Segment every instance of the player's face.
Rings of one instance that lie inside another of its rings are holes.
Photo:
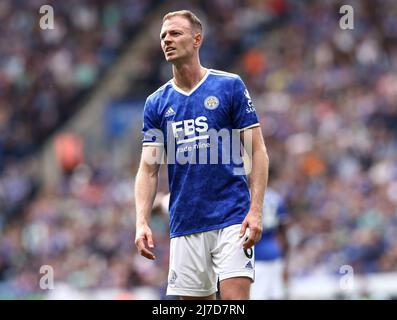
[[[162,28],[160,33],[161,45],[163,51],[166,59],[169,62],[175,63],[178,61],[182,61],[187,60],[193,56],[195,48],[197,47],[197,38],[195,41],[195,36],[189,21],[183,17],[176,16],[169,19],[163,22]]]

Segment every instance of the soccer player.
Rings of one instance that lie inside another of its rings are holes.
[[[268,175],[268,156],[256,112],[246,87],[238,75],[202,67],[199,58],[199,49],[203,40],[202,23],[191,11],[184,10],[169,13],[164,16],[160,36],[161,46],[167,61],[172,64],[173,78],[148,97],[144,106],[143,145],[141,159],[135,182],[136,214],[136,232],[135,243],[141,255],[149,259],[155,259],[153,235],[149,226],[151,209],[157,190],[159,166],[164,153],[167,160],[170,195],[169,207],[170,221],[170,259],[167,294],[178,296],[182,299],[215,299],[218,280],[221,299],[249,299],[251,282],[254,278],[254,265],[253,246],[261,238],[263,201]],[[245,175],[238,169],[243,169],[240,151],[240,140],[252,163],[250,186]],[[239,157],[235,157],[232,135],[237,132]]]
[[[255,245],[255,282],[252,286],[251,297],[253,300],[270,299],[287,299],[286,288],[288,281],[288,267],[289,245],[287,234],[287,230],[290,220],[283,197],[269,185],[265,194],[263,213],[263,232],[261,240]],[[273,180],[275,171],[270,169],[269,177]]]

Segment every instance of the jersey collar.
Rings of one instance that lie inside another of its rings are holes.
[[[186,96],[190,96],[192,94],[200,87],[202,83],[204,83],[208,76],[210,72],[210,69],[207,69],[205,74],[203,78],[197,84],[193,89],[188,92],[185,91],[180,88],[175,84],[174,79],[171,79],[171,83],[174,89],[178,92]]]

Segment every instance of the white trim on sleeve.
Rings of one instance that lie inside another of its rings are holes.
[[[153,142],[145,142],[144,141],[143,146],[161,146],[165,145],[163,143]]]
[[[246,130],[249,129],[260,126],[260,123],[257,123],[253,124],[249,126],[239,129],[237,129],[241,132]]]

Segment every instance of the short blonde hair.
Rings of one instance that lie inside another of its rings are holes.
[[[186,18],[190,23],[193,29],[198,32],[202,34],[203,30],[202,24],[200,20],[195,14],[188,10],[181,10],[179,11],[175,11],[167,13],[163,18],[163,22],[175,16],[180,16]]]

